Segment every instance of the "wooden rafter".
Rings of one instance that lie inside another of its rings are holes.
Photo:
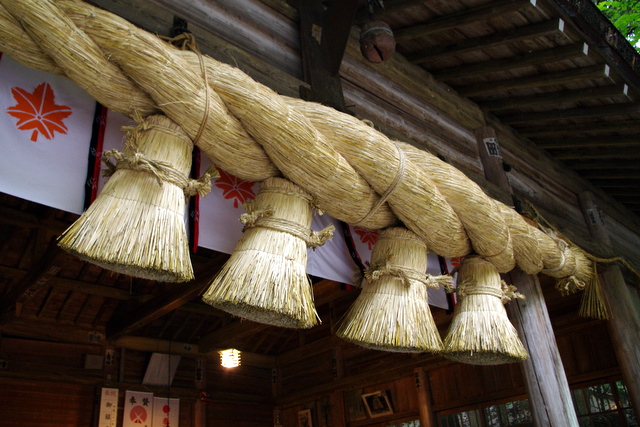
[[[640,138],[636,136],[611,136],[607,137],[560,138],[550,139],[541,139],[536,141],[536,143],[540,148],[549,149],[576,149],[594,147],[615,147],[619,148],[636,146],[640,143]]]
[[[594,66],[577,68],[571,70],[554,73],[541,74],[528,77],[501,80],[457,87],[457,90],[461,95],[469,97],[476,97],[494,94],[494,93],[512,90],[529,89],[559,85],[597,79],[604,79],[609,78],[610,72],[609,66],[605,65],[596,65]]]
[[[607,116],[623,116],[640,113],[640,103],[627,102],[625,103],[604,105],[600,106],[573,108],[562,110],[553,110],[538,112],[533,112],[501,116],[500,118],[503,123],[511,125],[526,123],[550,121],[566,119],[587,118],[601,118]]]
[[[535,95],[519,97],[514,97],[485,101],[479,103],[484,110],[493,111],[498,111],[511,109],[529,107],[540,107],[564,103],[606,98],[614,97],[628,99],[628,86],[625,84],[619,84],[568,91],[554,92],[542,95]]]
[[[421,63],[474,51],[508,44],[527,39],[541,37],[554,34],[561,34],[564,30],[564,21],[558,19],[554,19],[536,24],[519,27],[508,30],[495,33],[486,36],[463,40],[455,44],[414,52],[406,55],[408,60],[413,63]]]
[[[437,32],[444,31],[483,20],[491,17],[495,17],[514,12],[521,12],[525,9],[535,7],[537,1],[533,0],[511,0],[505,1],[499,0],[456,13],[437,18],[423,24],[417,25],[395,30],[394,34],[397,41],[401,42],[429,35]]]
[[[640,132],[640,120],[624,120],[622,121],[609,122],[603,121],[592,121],[588,123],[561,125],[563,126],[535,126],[520,128],[518,132],[523,136],[531,138],[543,138],[560,135],[569,135],[584,134],[597,135]]]
[[[562,61],[582,57],[588,56],[588,45],[581,43],[571,45],[543,50],[531,53],[527,53],[510,57],[471,64],[467,64],[451,68],[444,69],[432,72],[438,80],[446,81],[500,72],[527,67],[532,67],[558,61]]]

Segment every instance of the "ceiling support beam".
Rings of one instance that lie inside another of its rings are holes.
[[[542,127],[538,126],[533,126],[519,129],[518,133],[522,136],[534,139],[537,138],[545,138],[551,136],[556,136],[559,134],[573,135],[586,133],[592,135],[601,135],[623,133],[635,133],[640,132],[640,120],[628,120],[626,121],[607,122],[601,121],[591,121],[587,123],[561,125],[546,126]]]
[[[590,80],[597,79],[608,79],[610,75],[610,68],[606,65],[596,65],[588,67],[578,68],[567,71],[537,75],[529,77],[518,78],[482,83],[473,85],[461,86],[456,89],[461,96],[470,97],[480,97],[511,90],[532,89]]]
[[[43,288],[59,273],[65,260],[68,255],[58,247],[56,239],[52,238],[44,254],[37,260],[33,264],[31,269],[19,282],[14,285],[2,299],[0,303],[0,316],[4,321],[12,308],[19,309],[20,304],[37,293]]]
[[[551,154],[555,159],[562,160],[600,159],[615,160],[619,160],[640,159],[640,147],[627,148],[624,150],[619,150],[615,148],[608,150],[604,147],[597,149],[593,148],[562,150],[550,150]]]
[[[514,69],[528,67],[533,67],[554,62],[574,59],[588,56],[589,50],[587,45],[583,43],[578,43],[565,46],[538,51],[501,59],[490,60],[477,63],[467,64],[451,68],[434,71],[433,74],[435,78],[441,81],[450,81],[461,78],[473,77],[490,73],[494,73],[508,71]]]
[[[564,103],[606,98],[624,98],[628,102],[628,86],[625,84],[619,84],[575,90],[555,92],[545,94],[517,97],[511,97],[500,99],[479,102],[480,107],[484,110],[493,112],[511,109],[529,107],[547,107],[550,105],[557,105]]]
[[[615,147],[620,148],[637,146],[640,141],[640,137],[636,136],[627,135],[623,136],[589,137],[545,139],[535,140],[537,147],[544,149],[577,149],[597,147],[602,147],[611,148]]]
[[[605,170],[581,171],[580,175],[589,180],[594,179],[608,180],[627,179],[637,179],[640,175],[640,163],[636,169],[623,169],[619,170],[617,169]]]
[[[600,106],[575,108],[562,110],[555,110],[540,112],[534,112],[501,116],[500,121],[505,124],[509,125],[560,120],[566,119],[587,118],[599,118],[607,116],[622,116],[640,113],[640,103],[628,102],[624,103],[604,105]]]
[[[449,15],[434,19],[424,24],[407,27],[394,31],[395,38],[398,42],[402,42],[417,38],[426,36],[434,33],[448,30],[490,18],[496,17],[510,13],[522,11],[536,6],[536,0],[499,0],[490,3]]]
[[[310,84],[310,90],[301,85],[301,95],[303,99],[321,103],[345,112],[346,108],[340,78],[338,74],[357,8],[357,0],[351,0],[339,2],[331,2],[326,11],[322,1],[318,0],[290,0],[289,3],[298,8],[300,19],[300,36],[301,52],[305,81]]]
[[[434,59],[440,59],[456,55],[464,54],[482,49],[491,48],[528,39],[535,38],[564,33],[564,21],[559,19],[555,19],[535,24],[515,28],[472,39],[466,39],[455,44],[420,51],[405,55],[411,63],[419,64],[430,61]]]
[[[125,313],[121,313],[114,316],[107,326],[107,336],[111,339],[116,338],[134,331],[162,316],[185,305],[201,294],[207,287],[211,279],[211,271],[222,264],[228,255],[223,254],[219,254],[205,266],[196,275],[197,279],[191,282],[175,284],[170,285],[170,290],[150,300],[141,306],[135,306]]]

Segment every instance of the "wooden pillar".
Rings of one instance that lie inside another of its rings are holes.
[[[604,265],[601,271],[601,287],[603,299],[609,315],[609,319],[607,323],[609,333],[621,371],[623,379],[627,387],[632,406],[636,415],[640,415],[640,352],[640,315],[619,266],[615,264]],[[608,256],[611,252],[610,241],[603,218],[591,192],[584,192],[578,195],[587,225],[592,236],[602,247],[602,252]]]
[[[432,408],[432,399],[430,385],[427,372],[422,368],[417,368],[414,372],[416,379],[416,385],[418,396],[420,422],[420,426],[425,427],[434,427],[439,426]]]
[[[515,300],[506,305],[507,312],[517,330],[522,341],[530,356],[521,364],[530,405],[536,427],[578,426],[577,416],[572,402],[568,383],[557,345],[540,285],[536,276],[528,275],[517,268],[509,273],[512,283],[526,296],[526,300]],[[475,130],[480,155],[487,180],[497,185],[502,189],[512,194],[512,190],[507,176],[504,170],[503,163],[495,131],[489,127],[483,127]]]
[[[208,397],[199,393],[206,391],[207,380],[206,375],[206,358],[203,357],[196,359],[196,365],[194,374],[195,376],[195,384],[199,394],[198,398],[196,399],[194,411],[194,427],[203,427],[207,426],[207,401],[202,399],[202,398],[206,399]]]

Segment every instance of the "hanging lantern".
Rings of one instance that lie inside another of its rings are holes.
[[[393,33],[390,27],[387,23],[380,21],[372,21],[362,26],[360,38],[360,46],[361,52],[366,59],[373,63],[380,63],[389,59],[395,51],[396,43]]]
[[[228,368],[234,368],[240,366],[241,362],[241,352],[236,349],[226,349],[219,352],[221,359],[221,366]]]

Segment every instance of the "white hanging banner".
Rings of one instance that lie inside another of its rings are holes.
[[[153,423],[151,427],[179,427],[179,417],[180,401],[179,399],[159,397],[154,397]]]
[[[154,404],[153,393],[130,391],[126,391],[123,415],[123,427],[152,427],[153,407]]]
[[[15,61],[7,55],[0,55],[0,191],[62,210],[79,214],[83,211],[84,193],[93,120],[96,103],[86,92],[64,77],[31,69]]]
[[[118,397],[119,390],[116,388],[102,388],[100,403],[100,409],[98,427],[116,427],[117,423]]]

